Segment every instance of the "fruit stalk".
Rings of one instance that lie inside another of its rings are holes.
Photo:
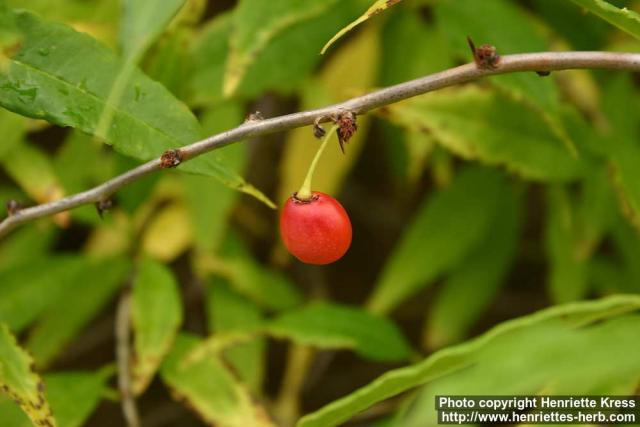
[[[311,200],[312,196],[311,186],[313,175],[320,158],[330,139],[337,129],[339,125],[334,125],[326,134],[320,146],[313,159],[306,176],[304,181],[301,187],[295,196],[298,200],[305,201]]]

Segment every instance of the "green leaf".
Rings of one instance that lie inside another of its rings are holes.
[[[54,168],[49,157],[41,150],[31,145],[25,144],[20,144],[15,146],[2,156],[1,162],[6,172],[13,180],[17,182],[26,194],[39,203],[45,203],[56,199],[62,197],[62,190],[56,176]]]
[[[23,140],[24,135],[26,132],[26,120],[18,115],[5,110],[0,110],[0,126],[3,130],[3,139],[0,145],[0,158],[4,158],[5,153],[9,152],[19,143]]]
[[[29,336],[26,347],[34,357],[39,366],[45,366],[49,364],[78,332],[104,308],[122,283],[130,267],[128,260],[121,258],[114,258],[101,261],[89,260],[84,259],[80,273],[72,278],[67,284],[63,292],[53,299],[44,311]]]
[[[192,41],[195,37],[195,31],[193,28],[180,25],[174,28],[162,37],[158,42],[153,54],[145,63],[145,70],[148,76],[162,84],[169,90],[179,99],[185,100],[189,97],[188,86],[192,77],[192,59],[189,55],[189,51],[185,46],[191,46]],[[175,22],[180,20],[181,13],[173,20]],[[191,0],[187,5],[195,5],[195,1]],[[206,135],[212,133],[205,128]],[[182,9],[186,14],[187,7]]]
[[[609,166],[605,163],[601,163],[592,169],[582,182],[580,194],[576,202],[575,215],[578,227],[576,239],[577,253],[580,258],[587,259],[596,251],[609,230],[616,217],[617,209],[615,195],[612,189],[609,173]]]
[[[76,25],[105,43],[113,46],[116,42],[116,29],[113,23],[118,21],[121,11],[120,2],[114,2],[110,0],[96,0],[89,3],[75,0],[61,2],[46,0],[5,0],[11,9],[24,9],[53,21]]]
[[[141,56],[162,32],[184,3],[186,0],[166,0],[159,2],[152,0],[125,0],[122,5],[123,9],[123,13],[120,34],[120,43],[122,48],[124,58],[137,58]]]
[[[589,269],[588,274],[590,281],[597,292],[601,294],[610,294],[622,292],[632,292],[637,291],[639,287],[633,281],[633,277],[622,263],[605,256],[595,256],[588,265]]]
[[[388,15],[381,34],[382,52],[380,67],[379,85],[388,86],[447,69],[455,65],[444,35],[422,17],[418,10],[419,4],[405,3],[402,7],[398,8]],[[386,157],[390,160],[394,171],[401,180],[401,185],[412,184],[421,176],[431,155],[434,154],[435,140],[432,136],[421,132],[406,132],[398,126],[386,122],[382,123],[381,136],[387,143],[384,148],[388,153]],[[412,46],[422,52],[428,51],[429,55],[417,54],[408,56],[403,48],[398,50],[398,46]]]
[[[85,261],[79,257],[57,257],[37,258],[25,264],[20,264],[2,273],[3,279],[0,283],[0,322],[6,323],[12,330],[19,332],[35,320],[40,313],[61,297],[74,282],[82,270]]]
[[[586,274],[587,270],[586,256],[579,254],[576,233],[577,225],[571,202],[567,193],[562,187],[552,187],[548,189],[547,198],[546,248],[550,269],[548,286],[551,298],[554,303],[561,303],[581,299],[585,296],[588,291]]]
[[[613,225],[611,235],[616,252],[622,265],[619,269],[619,274],[626,274],[628,280],[623,289],[629,292],[640,292],[640,263],[637,262],[637,254],[640,253],[640,240],[638,236],[637,230],[633,229],[627,222],[619,220]]]
[[[414,411],[400,421],[400,425],[412,427],[437,424],[433,403],[436,395],[470,394],[475,395],[634,395],[640,375],[640,362],[637,356],[639,349],[637,334],[640,323],[640,316],[634,314],[602,319],[598,322],[577,328],[558,319],[534,325],[525,330],[515,331],[498,337],[475,354],[473,366],[425,385],[419,396],[411,405]]]
[[[51,406],[61,427],[81,427],[97,407],[107,387],[106,382],[110,376],[108,372],[104,370],[96,373],[90,372],[64,372],[47,375],[44,378]]]
[[[223,99],[222,88],[225,71],[225,66],[229,48],[228,38],[231,32],[233,14],[229,12],[218,15],[207,23],[194,39],[190,51],[190,59],[193,63],[194,69],[190,81],[190,97],[193,103],[197,105],[219,102]]]
[[[88,187],[91,183],[106,180],[115,173],[113,159],[108,155],[104,153],[103,146],[91,138],[93,137],[78,131],[72,131],[65,140],[64,143],[56,153],[54,164],[55,173],[65,189],[70,193],[79,192]],[[79,157],[84,161],[78,162]],[[95,208],[93,212],[95,215]]]
[[[530,15],[526,14],[518,4],[508,0],[477,1],[471,0],[442,0],[433,5],[438,27],[449,39],[452,50],[458,55],[470,59],[471,54],[464,35],[472,36],[477,45],[488,44],[496,46],[499,54],[530,52],[539,52],[549,50],[550,43],[543,34],[544,27]],[[560,116],[560,94],[553,80],[541,78],[534,73],[512,73],[504,75],[491,77],[491,82],[508,93],[524,105],[537,112],[544,121],[544,125],[564,144],[564,149],[572,155],[576,155],[576,142],[569,137]],[[502,25],[495,25],[498,21]]]
[[[36,258],[43,258],[52,244],[56,236],[57,228],[50,223],[46,223],[41,227],[25,227],[17,230],[5,238],[0,246],[0,272],[3,272],[11,268],[33,262]],[[3,284],[0,284],[0,295],[2,295]]]
[[[3,424],[13,427],[33,427],[33,424],[29,418],[21,409],[16,403],[0,394],[0,414],[2,414]]]
[[[521,200],[510,187],[504,187],[501,192],[500,206],[496,210],[483,240],[466,257],[447,279],[435,300],[429,312],[427,328],[425,334],[425,342],[429,348],[440,348],[462,340],[498,292],[514,259],[521,226]],[[486,243],[491,242],[489,250]]]
[[[223,92],[227,97],[233,94],[244,77],[250,65],[254,62],[257,55],[279,34],[295,24],[306,21],[325,12],[335,4],[338,0],[272,0],[268,2],[260,0],[240,0],[233,14],[229,41],[230,49],[226,64],[224,77]]]
[[[193,336],[185,334],[179,334],[172,351],[162,367],[161,372],[163,379],[172,390],[175,395],[186,403],[198,413],[206,422],[222,427],[243,427],[247,426],[264,427],[274,427],[263,408],[255,404],[247,390],[234,378],[232,374],[217,357],[209,357],[190,363],[184,362],[184,357],[197,345],[200,340]]]
[[[390,257],[383,268],[375,289],[368,303],[368,307],[375,312],[386,313],[394,309],[397,305],[428,284],[441,274],[455,267],[486,234],[499,201],[500,196],[506,184],[502,174],[494,170],[473,167],[463,170],[449,187],[425,200]]]
[[[18,346],[15,338],[5,324],[0,324],[0,389],[18,403],[23,410],[35,425],[44,425],[53,427],[57,425],[44,394],[44,385],[38,375],[32,371],[33,362],[30,356]]]
[[[169,351],[181,324],[183,315],[180,294],[177,283],[170,270],[162,264],[150,258],[146,258],[140,262],[133,285],[132,310],[132,322],[135,333],[134,338],[135,357],[132,372],[134,393],[140,394],[146,389],[165,356]]]
[[[416,78],[452,67],[454,62],[444,35],[421,17],[419,11],[408,3],[399,8],[389,15],[382,32],[381,39],[382,46],[381,77],[380,85],[387,86]],[[405,49],[398,49],[399,46],[412,46],[416,51],[429,52],[429,55],[416,54],[407,56]]]
[[[386,107],[384,113],[391,121],[415,131],[426,132],[430,134],[441,144],[454,153],[466,159],[476,159],[483,163],[491,165],[501,165],[527,179],[546,181],[565,181],[574,179],[581,174],[584,164],[568,152],[563,141],[551,130],[543,117],[518,101],[493,91],[484,90],[474,86],[470,86],[459,89],[455,88],[426,95]],[[496,117],[500,117],[500,123],[496,122]]]
[[[402,0],[376,0],[366,11],[366,12],[338,32],[324,45],[320,54],[324,54],[328,48],[347,33],[357,26],[374,16],[382,12]]]
[[[640,39],[640,15],[632,10],[625,7],[621,9],[606,1],[602,0],[571,0],[576,4],[629,34],[638,39]]]
[[[554,36],[557,35],[567,40],[574,49],[579,50],[591,50],[600,48],[605,44],[607,39],[610,34],[610,29],[607,23],[598,19],[585,19],[584,10],[567,1],[547,0],[538,0],[531,4],[531,10],[551,28],[553,28]],[[575,31],[578,27],[581,31]]]
[[[598,141],[606,147],[606,154],[613,164],[615,169],[614,182],[618,187],[624,203],[623,212],[635,227],[640,231],[640,146],[638,142],[639,133],[637,127],[638,116],[637,111],[638,103],[633,85],[629,77],[621,75],[611,79],[604,92],[603,108],[610,122],[610,132]],[[630,109],[622,109],[619,105],[628,105]]]
[[[9,12],[9,8],[5,0],[0,0],[0,73],[7,68],[9,64],[9,56],[15,52],[19,47],[22,40],[12,15]]]
[[[252,332],[262,325],[264,320],[262,312],[256,304],[233,291],[227,282],[219,278],[215,278],[207,289],[206,304],[209,322],[209,329],[213,332],[213,336],[220,334],[239,332]],[[265,337],[257,337],[233,346],[224,350],[224,357],[234,368],[240,378],[254,392],[260,390],[264,378],[265,364],[266,341]]]
[[[135,71],[135,67],[151,44],[160,34],[171,18],[181,6],[184,0],[169,0],[158,4],[152,1],[138,0],[126,0],[123,4],[123,15],[120,36],[120,42],[123,53],[122,65],[118,71],[109,90],[104,109],[101,111],[94,134],[101,136],[106,135],[114,122],[117,110],[111,106],[118,107],[121,103],[124,95]]]
[[[193,236],[197,247],[211,253],[220,243],[234,204],[238,199],[238,193],[232,191],[210,177],[186,174],[180,178],[184,184],[184,188],[191,227],[193,228]]]
[[[334,33],[334,29],[344,25],[360,13],[362,5],[369,0],[339,0],[340,7],[334,7],[319,15],[288,27],[276,35],[253,60],[236,91],[238,97],[256,97],[267,91],[290,93],[306,81],[322,58],[317,53],[326,40]],[[229,14],[221,14],[204,27],[202,32],[194,41],[191,53],[194,70],[190,91],[194,104],[213,104],[222,100],[223,75],[225,71],[224,61],[228,54],[228,39],[231,33],[233,16]]]
[[[106,388],[106,381],[109,375],[104,372],[93,373],[87,372],[61,372],[44,376],[44,381],[51,406],[59,425],[63,427],[81,427],[98,405]],[[0,413],[2,417],[3,425],[14,427],[32,427],[33,425],[14,403],[8,400],[0,401]]]
[[[181,176],[184,185],[185,199],[189,213],[195,241],[198,248],[210,253],[218,247],[222,239],[228,223],[228,218],[235,203],[238,199],[239,194],[227,188],[212,178],[187,174]],[[236,102],[222,103],[203,114],[202,119],[203,126],[208,133],[212,134],[221,132],[236,125],[242,121],[242,107]],[[244,170],[248,155],[248,144],[236,144],[225,148],[226,161],[235,169]]]
[[[302,297],[300,292],[292,282],[281,273],[276,271],[265,268],[249,257],[237,256],[235,257],[225,257],[222,261],[220,272],[230,283],[234,290],[254,301],[261,306],[268,309],[279,310],[290,308],[300,304]]]
[[[438,351],[418,364],[390,371],[358,390],[302,418],[297,427],[331,427],[341,424],[362,411],[381,401],[421,385],[441,380],[455,386],[462,377],[474,380],[475,388],[456,387],[458,394],[503,394],[507,392],[514,394],[535,394],[548,384],[555,384],[555,394],[585,393],[579,383],[606,383],[609,374],[615,372],[616,378],[627,375],[631,383],[636,382],[640,372],[639,360],[636,356],[638,350],[637,329],[640,325],[640,316],[626,316],[610,321],[606,319],[640,310],[640,297],[636,295],[620,295],[604,299],[552,307],[527,316],[502,323],[474,340]],[[526,359],[526,350],[535,351],[532,359],[539,363],[535,366],[553,367],[550,370],[532,370]],[[569,385],[561,381],[546,383],[540,379],[552,379],[554,374],[562,378],[562,370],[568,370],[566,377],[573,380]],[[522,381],[513,381],[513,378],[527,378],[529,387],[521,387]],[[624,355],[624,362],[619,365],[609,363]],[[437,390],[442,394],[455,394],[443,387]],[[433,417],[433,397],[427,402]],[[499,374],[502,381],[493,381],[492,374]],[[584,357],[592,352],[589,363],[584,363]],[[489,371],[482,371],[489,364],[493,368]],[[596,325],[579,328],[599,321]],[[610,346],[600,345],[605,340]],[[420,425],[433,425],[434,421]],[[568,345],[564,339],[577,346]],[[557,356],[561,363],[555,364]]]
[[[489,44],[496,46],[499,54],[547,51],[549,45],[534,21],[514,2],[507,0],[476,1],[472,0],[444,0],[434,3],[435,22],[442,33],[446,35],[453,51],[459,56],[471,60],[472,58],[465,36],[469,36],[475,41],[476,45]],[[552,79],[542,79],[534,73],[513,73],[508,75],[491,77],[491,81],[497,85],[516,94],[521,98],[529,100],[543,110],[553,110],[557,108],[559,96]]]
[[[14,12],[16,23],[24,38],[21,48],[11,59],[7,70],[0,70],[0,105],[25,116],[44,119],[60,126],[72,126],[103,139],[121,153],[142,160],[157,158],[165,151],[194,142],[202,137],[202,132],[196,119],[186,106],[174,98],[165,88],[134,69],[124,88],[122,97],[117,108],[108,103],[112,87],[124,64],[115,54],[92,38],[63,25],[46,23],[27,12]],[[182,170],[216,177],[229,186],[265,200],[263,196],[218,160],[218,156],[201,156],[179,166]],[[101,131],[104,110],[113,115],[110,125]]]
[[[323,302],[316,302],[303,307],[282,313],[266,325],[266,331],[275,337],[290,339],[299,344],[316,346],[322,348],[342,348],[351,349],[363,357],[372,360],[386,362],[392,362],[405,360],[410,356],[412,351],[410,346],[398,328],[390,321],[367,312],[362,309]]]

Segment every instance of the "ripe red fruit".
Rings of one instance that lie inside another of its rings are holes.
[[[341,258],[349,248],[352,237],[352,227],[347,213],[340,203],[329,195],[319,192],[312,192],[312,198],[308,201],[303,201],[296,198],[295,194],[287,200],[282,211],[280,219],[280,231],[282,239],[289,252],[302,261],[309,264],[323,265],[334,262]]]

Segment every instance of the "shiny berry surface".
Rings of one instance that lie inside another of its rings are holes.
[[[280,231],[282,239],[289,252],[301,261],[310,264],[322,265],[334,262],[341,258],[349,248],[352,237],[352,227],[347,213],[340,203],[329,195],[319,192],[313,192],[312,200],[306,201],[301,201],[292,196],[286,202],[280,215]]]

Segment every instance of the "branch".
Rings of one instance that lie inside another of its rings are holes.
[[[130,366],[131,361],[130,346],[130,329],[131,301],[130,284],[128,284],[121,294],[117,309],[115,326],[116,344],[116,355],[118,370],[118,386],[120,393],[121,403],[124,417],[128,427],[141,427],[141,423],[132,389]]]
[[[379,107],[443,88],[488,76],[516,72],[546,72],[570,69],[606,69],[640,71],[640,54],[609,52],[543,52],[492,57],[488,67],[479,62],[471,63],[372,92],[343,102],[318,109],[295,113],[258,121],[249,121],[235,128],[180,148],[168,162],[165,156],[147,162],[89,190],[51,202],[14,211],[0,223],[0,238],[20,224],[88,204],[105,202],[118,189],[155,171],[178,164],[205,153],[245,139],[292,129],[313,124],[315,120],[326,121],[338,110],[347,110],[358,114],[362,114]]]

